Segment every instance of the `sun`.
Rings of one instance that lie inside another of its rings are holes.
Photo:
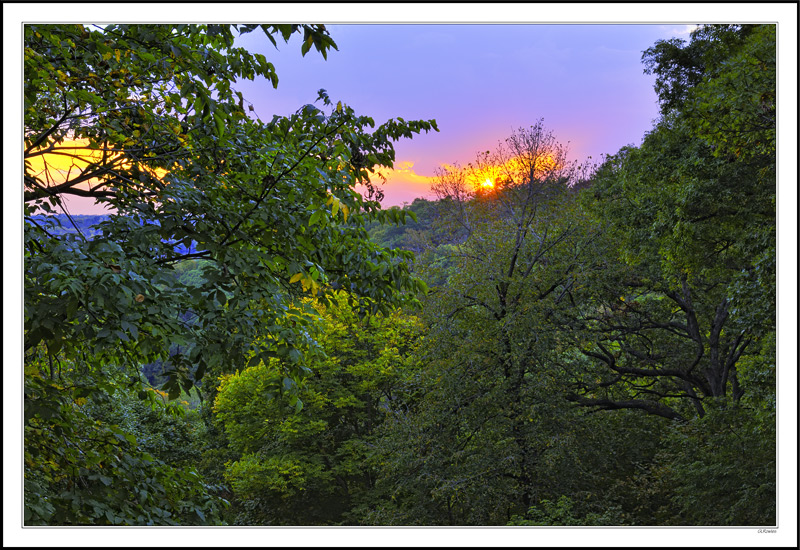
[[[489,189],[493,188],[495,184],[494,183],[490,178],[488,178],[483,182],[481,183],[481,187],[485,189]]]

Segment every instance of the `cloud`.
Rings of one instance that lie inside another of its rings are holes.
[[[685,25],[677,27],[672,30],[672,34],[678,36],[687,36],[689,35],[700,26],[696,24],[691,24],[689,25]]]
[[[372,181],[383,189],[385,197],[382,203],[385,207],[398,205],[399,206],[406,202],[410,202],[419,197],[426,197],[431,194],[430,186],[435,177],[416,173],[413,161],[399,161],[394,163],[394,169],[382,168],[377,172],[386,178],[385,184],[377,174]]]
[[[387,179],[387,183],[407,183],[430,185],[433,177],[415,173],[413,161],[408,161],[396,162],[393,169],[382,168],[378,171]]]

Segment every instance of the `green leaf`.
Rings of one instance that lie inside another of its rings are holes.
[[[301,48],[301,52],[304,57],[308,52],[313,43],[313,38],[309,37],[303,44]]]
[[[214,117],[216,129],[217,136],[221,137],[224,135],[225,123],[224,117],[222,113],[218,111],[214,112]]]

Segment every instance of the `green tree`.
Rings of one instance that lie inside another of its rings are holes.
[[[538,506],[531,507],[524,517],[520,516],[514,516],[508,525],[547,526],[574,526],[619,525],[621,521],[617,510],[608,510],[603,514],[591,513],[583,517],[576,516],[574,510],[574,504],[570,498],[562,496],[555,502],[546,499],[541,501]]]
[[[141,365],[163,360],[165,388],[173,399],[202,379],[206,371],[224,372],[272,357],[284,358],[286,384],[309,374],[300,350],[313,349],[307,333],[314,316],[299,298],[312,296],[324,304],[331,288],[345,289],[362,310],[373,311],[411,300],[422,284],[410,276],[406,253],[387,251],[370,242],[364,225],[373,220],[403,222],[406,213],[386,212],[354,190],[359,182],[374,190],[369,178],[375,166],[393,164],[393,141],[435,128],[435,121],[389,121],[376,128],[373,120],[319,93],[320,106],[306,105],[290,117],[276,117],[267,124],[249,117],[244,98],[234,88],[237,79],[263,77],[277,84],[274,68],[261,54],[252,54],[234,45],[234,35],[261,30],[272,43],[301,32],[303,54],[313,47],[324,55],[335,45],[322,25],[110,25],[99,29],[76,25],[26,25],[24,31],[25,268],[25,355],[30,374],[25,385],[56,384],[61,368],[92,372],[99,366],[137,379]],[[112,210],[91,239],[80,231],[59,235],[57,218],[36,215],[64,211],[66,196],[90,197]],[[26,443],[45,436],[30,423],[50,411],[61,420],[41,429],[51,430],[68,419],[68,393],[31,389],[26,395]],[[201,273],[188,286],[175,276],[174,267],[187,260],[204,260]],[[83,393],[111,394],[99,369],[93,385],[81,384]]]
[[[578,179],[577,167],[566,160],[566,151],[540,123],[517,131],[494,151],[483,154],[465,169],[440,173],[434,188],[447,214],[455,241],[438,252],[451,252],[445,264],[432,254],[418,261],[419,270],[433,285],[423,313],[430,331],[425,350],[426,365],[418,393],[423,396],[406,415],[397,416],[387,427],[383,443],[387,460],[381,483],[387,497],[371,522],[399,524],[502,525],[550,494],[553,470],[546,463],[569,429],[571,416],[560,399],[559,374],[549,358],[562,347],[549,317],[567,300],[585,236],[569,185]],[[489,190],[479,186],[491,172],[495,185]]]
[[[693,31],[688,45],[684,39],[675,38],[657,41],[655,45],[643,52],[642,59],[645,66],[645,73],[656,75],[655,90],[658,95],[662,114],[666,114],[674,110],[682,110],[685,106],[692,89],[705,78],[716,76],[721,70],[721,66],[728,56],[735,52],[756,26],[752,25],[702,25]]]
[[[774,411],[755,411],[748,407],[718,405],[713,407],[707,405],[708,411],[704,417],[673,425],[666,431],[661,449],[638,483],[642,495],[646,495],[651,508],[652,522],[661,525],[775,525],[777,521],[776,437]]]
[[[130,388],[129,379],[111,365],[71,366],[65,359],[55,381],[35,373],[35,361],[31,360],[26,367],[25,402],[25,449],[24,454],[25,500],[24,522],[28,525],[212,525],[222,523],[222,514],[228,503],[215,495],[216,489],[205,484],[193,464],[191,448],[197,437],[198,424],[189,422],[178,413],[179,406],[163,404],[152,391],[144,391],[141,398]]]
[[[433,245],[438,245],[449,240],[449,236],[441,234],[445,228],[441,222],[441,204],[437,201],[432,201],[417,197],[411,204],[404,205],[403,209],[413,218],[404,225],[390,225],[375,223],[369,224],[368,229],[373,240],[382,246],[389,248],[400,248],[418,253],[428,249]]]
[[[638,148],[629,147],[608,158],[596,173],[591,187],[583,193],[583,204],[604,230],[591,274],[577,282],[576,307],[563,319],[578,354],[564,357],[565,370],[573,373],[573,401],[596,410],[636,409],[674,421],[658,436],[660,449],[639,477],[624,481],[640,495],[636,521],[673,525],[729,525],[772,524],[775,520],[775,111],[775,26],[713,27],[699,28],[689,46],[660,44],[644,54],[658,77],[657,88],[662,101],[663,117]]]
[[[635,407],[671,418],[685,418],[706,412],[702,400],[725,397],[736,403],[745,394],[738,367],[746,356],[757,356],[775,327],[775,219],[774,142],[740,155],[721,146],[727,133],[710,132],[706,117],[713,102],[721,112],[736,111],[744,92],[732,82],[750,72],[761,87],[745,92],[760,101],[774,93],[774,57],[770,75],[770,43],[774,50],[774,29],[767,26],[752,31],[731,57],[726,57],[726,41],[715,42],[720,65],[687,92],[683,111],[674,110],[664,117],[638,148],[628,148],[609,158],[597,173],[593,187],[585,195],[587,208],[595,212],[600,223],[608,227],[604,271],[585,282],[599,291],[584,304],[582,328],[589,330],[591,342],[581,348],[600,368],[588,376],[579,402],[604,408]],[[743,136],[750,124],[760,122],[763,109],[740,112]],[[769,143],[770,130],[762,129],[761,138]]]
[[[418,368],[415,350],[419,343],[421,327],[417,319],[397,312],[387,315],[371,315],[361,320],[342,294],[326,308],[322,308],[323,318],[314,335],[326,356],[313,364],[313,373],[304,383],[299,393],[303,406],[299,411],[296,402],[283,395],[281,368],[277,361],[259,364],[222,378],[213,409],[239,459],[228,463],[225,476],[233,490],[239,515],[237,523],[252,525],[323,525],[351,523],[370,509],[378,471],[371,458],[375,433],[386,418],[398,412],[405,401],[408,383]]]

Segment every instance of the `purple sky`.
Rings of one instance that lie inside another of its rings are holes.
[[[315,49],[302,57],[299,34],[277,49],[257,30],[240,38],[237,43],[253,52],[263,53],[274,65],[279,78],[277,90],[265,79],[241,81],[234,86],[253,104],[257,115],[266,122],[275,114],[288,116],[304,105],[316,101],[318,89],[325,88],[334,103],[340,100],[354,108],[357,114],[371,116],[378,125],[391,118],[436,119],[440,131],[397,141],[395,171],[388,173],[383,206],[400,205],[421,196],[431,197],[429,180],[442,165],[473,162],[478,151],[491,150],[516,129],[532,125],[541,118],[561,143],[569,143],[570,159],[582,163],[592,156],[592,163],[628,144],[638,145],[658,114],[652,76],[644,75],[641,54],[658,40],[678,37],[688,40],[692,25],[635,24],[350,24],[326,26],[339,49],[329,51],[327,61]],[[93,199],[70,197],[67,203],[72,214],[106,213]]]
[[[570,142],[570,159],[582,162],[590,156],[596,161],[628,144],[638,145],[658,114],[652,76],[644,75],[641,54],[658,39],[689,38],[687,25],[579,24],[355,24],[327,26],[340,50],[330,51],[326,62],[315,50],[301,57],[299,36],[276,49],[256,32],[242,38],[240,43],[252,51],[262,53],[274,64],[280,80],[277,90],[264,81],[243,81],[237,85],[265,122],[274,114],[287,115],[317,98],[317,89],[325,88],[334,102],[340,100],[380,124],[389,118],[436,119],[440,131],[396,143],[398,171],[384,188],[386,195],[385,205],[399,204],[429,193],[427,180],[440,165],[474,161],[476,151],[493,149],[516,128],[529,126],[541,118],[561,143]]]

